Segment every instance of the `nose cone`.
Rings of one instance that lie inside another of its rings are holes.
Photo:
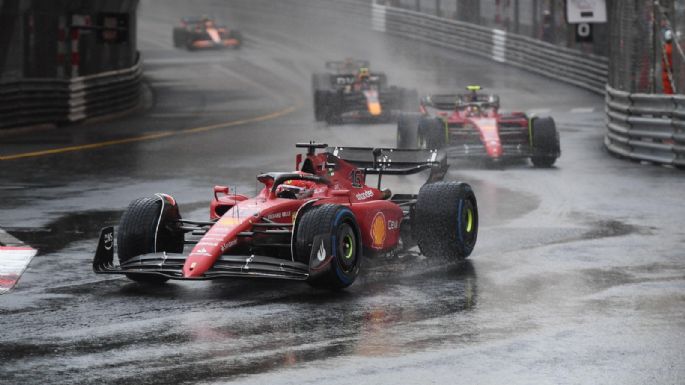
[[[497,140],[491,140],[486,143],[486,147],[487,153],[490,157],[494,158],[498,158],[502,155],[502,151],[501,142]]]
[[[220,35],[217,29],[213,28],[207,28],[207,30],[206,30],[208,34],[214,43],[220,43],[221,41]]]
[[[220,253],[220,249],[218,247],[206,246],[198,243],[193,249],[186,260],[183,267],[183,276],[186,278],[197,278],[203,276],[206,271],[210,269],[217,257]]]

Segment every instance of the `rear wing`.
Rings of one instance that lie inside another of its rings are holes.
[[[325,64],[326,69],[331,70],[338,74],[343,73],[351,73],[363,67],[367,68],[370,66],[370,62],[367,60],[341,60],[339,61],[327,61]]]
[[[334,74],[330,75],[331,85],[335,87],[342,87],[354,84],[357,80],[357,76],[353,72],[348,74]],[[381,86],[385,86],[387,82],[386,74],[382,73],[370,73],[367,81],[371,84],[377,84]]]
[[[410,149],[357,147],[327,147],[326,152],[357,167],[367,175],[379,175],[379,186],[382,175],[407,175],[416,173],[426,170],[431,170],[427,183],[443,180],[447,170],[448,166],[445,154],[436,150]]]
[[[492,94],[476,94],[476,100],[469,94],[437,94],[435,95],[429,95],[423,98],[422,102],[426,105],[441,110],[453,110],[460,107],[466,107],[471,105],[475,105],[484,108],[494,107],[495,108],[499,108],[499,96]]]

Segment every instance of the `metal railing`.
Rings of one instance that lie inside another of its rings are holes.
[[[619,156],[635,160],[642,160],[681,167],[685,167],[685,95],[643,94],[633,94],[615,89],[606,85],[606,96],[607,132],[605,138],[605,145],[609,151]]]
[[[24,79],[16,81],[0,83],[0,129],[46,123],[61,123],[74,122],[86,119],[131,110],[140,104],[142,67],[139,60],[136,65],[130,68],[64,80],[48,79]]]
[[[530,71],[581,87],[599,94],[603,94],[608,74],[608,58],[601,56],[588,54],[572,49],[559,46],[528,37],[478,25],[435,16],[405,9],[373,4],[372,9],[372,25],[375,30],[417,40],[445,48],[467,52],[472,55],[486,58]]]

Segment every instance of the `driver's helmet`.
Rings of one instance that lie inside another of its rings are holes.
[[[313,194],[316,183],[310,181],[300,180],[288,180],[282,184],[277,187],[276,192],[276,196],[281,198],[296,199],[304,199],[312,196]]]

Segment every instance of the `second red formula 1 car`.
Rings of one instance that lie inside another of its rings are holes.
[[[468,257],[475,245],[478,231],[478,213],[475,195],[468,184],[441,181],[448,166],[436,151],[329,147],[325,144],[305,143],[297,146],[307,149],[306,155],[298,154],[296,161],[297,171],[264,173],[257,177],[264,187],[252,198],[229,191],[229,187],[215,186],[208,221],[182,220],[176,200],[165,194],[134,200],[122,216],[116,239],[119,264],[114,264],[114,230],[111,226],[102,230],[93,265],[94,272],[101,274],[124,274],[134,281],[160,283],[170,279],[196,280],[237,277],[259,277],[304,280],[316,287],[339,289],[351,285],[359,273],[363,257],[417,245],[422,253],[430,258],[443,257],[459,260]],[[430,169],[429,182],[415,195],[392,194],[389,190],[381,190],[381,177],[385,175],[403,175],[415,173]],[[379,183],[376,187],[365,184],[367,175],[376,175]]]
[[[421,99],[420,113],[410,113],[400,116],[397,132],[397,144],[399,148],[421,148],[444,149],[449,157],[460,158],[469,157],[484,158],[494,161],[510,158],[529,158],[535,167],[551,167],[560,155],[559,137],[554,120],[550,117],[529,116],[523,112],[499,113],[499,96],[478,93],[480,86],[468,86],[469,94],[447,95],[430,95]]]
[[[180,26],[175,27],[173,31],[173,42],[175,47],[184,47],[189,50],[216,48],[240,48],[242,44],[242,36],[239,31],[218,25],[215,20],[205,16],[201,17],[190,17],[182,18],[180,22]]]

